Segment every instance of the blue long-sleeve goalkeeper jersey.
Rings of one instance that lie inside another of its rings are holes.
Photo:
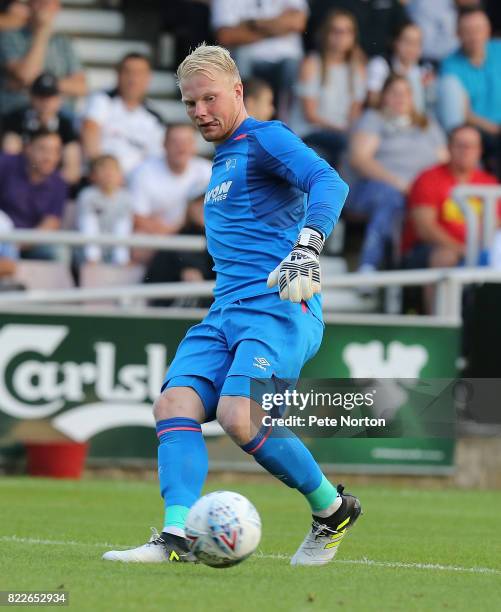
[[[266,283],[268,275],[289,253],[302,227],[306,226],[319,230],[325,237],[329,235],[338,219],[348,192],[348,187],[335,170],[308,147],[284,124],[278,121],[260,122],[249,116],[227,141],[216,147],[211,179],[205,196],[204,207],[208,250],[215,263],[216,280],[215,299],[220,304],[275,291],[277,287],[268,290]],[[308,303],[314,313],[321,317],[321,304],[319,296],[314,296]]]

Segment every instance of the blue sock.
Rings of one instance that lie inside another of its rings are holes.
[[[253,456],[255,460],[269,472],[290,487],[298,490],[304,495],[310,504],[312,511],[319,511],[329,507],[337,498],[336,488],[326,479],[312,455],[301,440],[286,428],[269,428],[260,431],[253,440],[241,447],[244,451]]]
[[[208,469],[208,455],[200,424],[192,418],[177,417],[159,421],[156,426],[157,435],[160,443],[158,449],[158,470],[161,494],[164,500],[165,510],[164,530],[181,535],[184,529],[184,523],[189,509],[200,496]]]

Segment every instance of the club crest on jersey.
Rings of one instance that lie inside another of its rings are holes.
[[[238,161],[234,158],[232,159],[227,159],[225,163],[226,170],[227,172],[231,169],[232,169],[236,168],[237,162]]]
[[[226,199],[227,197],[233,181],[229,180],[221,183],[210,190],[206,194],[204,200],[204,204],[218,202]]]

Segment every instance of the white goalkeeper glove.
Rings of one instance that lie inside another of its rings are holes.
[[[320,232],[306,226],[301,232],[293,247],[291,253],[268,275],[267,286],[271,288],[278,284],[280,297],[283,300],[288,300],[297,303],[311,299],[314,294],[321,293],[321,282],[319,256],[324,244],[324,239]]]

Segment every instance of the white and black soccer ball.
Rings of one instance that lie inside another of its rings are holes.
[[[248,558],[256,549],[259,544],[261,536],[261,522],[258,512],[249,500],[238,493],[227,491],[217,491],[201,497],[190,510],[186,520],[185,528],[186,538],[191,551],[200,561],[212,567],[220,568],[233,566]]]

